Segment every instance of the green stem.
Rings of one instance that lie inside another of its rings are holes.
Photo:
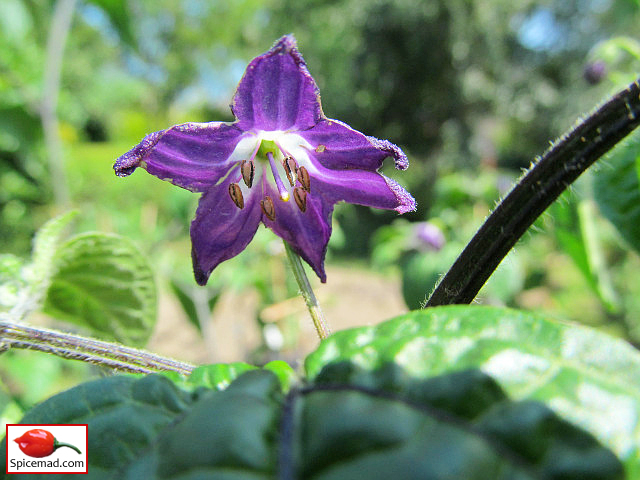
[[[284,243],[287,256],[300,290],[300,292],[303,297],[317,333],[321,340],[327,339],[331,332],[326,322],[318,301],[312,289],[303,267],[301,259],[291,248],[285,240]]]
[[[70,448],[74,450],[79,454],[83,453],[75,446],[70,444],[58,442],[57,439],[54,442],[54,451],[61,447],[66,447]]]

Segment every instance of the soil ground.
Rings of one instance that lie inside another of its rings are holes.
[[[188,321],[176,300],[167,293],[160,298],[158,325],[147,348],[155,353],[198,364],[219,362],[252,361],[251,354],[261,345],[261,334],[254,317],[258,298],[251,295],[224,294],[216,306],[210,324],[205,327],[204,339]],[[385,276],[361,269],[338,266],[327,266],[328,283],[316,286],[315,292],[322,306],[327,321],[334,332],[352,327],[371,325],[406,312],[407,308],[402,299],[399,280],[396,276]],[[278,331],[297,332],[282,348],[269,354],[269,359],[281,359],[295,363],[317,347],[318,339],[301,297],[290,299],[265,309],[260,313],[263,320],[279,325],[277,329],[271,328],[271,341],[276,345],[280,340]]]

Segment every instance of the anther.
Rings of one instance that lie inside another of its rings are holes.
[[[286,156],[283,161],[283,167],[287,176],[289,182],[292,187],[294,186],[296,181],[297,165],[295,161],[292,156]]]
[[[239,209],[243,209],[244,205],[244,201],[242,191],[237,183],[229,183],[229,194],[232,200]]]
[[[308,192],[310,192],[310,178],[308,172],[304,166],[300,166],[298,169],[298,178],[303,188]]]
[[[274,222],[275,218],[275,210],[273,202],[270,196],[265,196],[263,200],[260,201],[261,208],[263,213],[267,216],[267,218]]]
[[[301,212],[305,213],[307,204],[307,192],[303,188],[299,187],[295,187],[293,191],[293,196],[296,203]]]
[[[243,160],[240,165],[240,167],[243,179],[247,187],[251,188],[253,182],[255,170],[255,166],[253,161],[249,160],[250,161]]]

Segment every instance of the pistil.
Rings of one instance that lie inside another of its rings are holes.
[[[286,189],[278,172],[276,164],[274,158],[273,153],[270,151],[266,153],[271,169],[280,197],[284,201],[289,201],[289,193]]]

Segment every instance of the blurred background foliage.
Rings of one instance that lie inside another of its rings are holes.
[[[0,243],[3,252],[27,256],[35,230],[51,217],[74,206],[81,211],[74,230],[113,232],[129,237],[152,259],[163,297],[170,298],[204,337],[224,292],[235,291],[241,302],[250,297],[259,340],[244,352],[244,359],[260,363],[274,358],[296,358],[301,329],[287,302],[297,293],[287,273],[280,243],[264,228],[245,253],[221,266],[206,289],[195,288],[190,268],[188,228],[198,197],[139,172],[126,180],[115,179],[110,165],[146,134],[185,121],[233,120],[228,105],[246,64],[283,34],[293,33],[321,91],[325,114],[368,134],[392,140],[406,150],[411,162],[410,171],[397,173],[388,164],[383,171],[407,187],[418,200],[418,210],[399,219],[393,214],[350,205],[337,206],[328,265],[358,266],[365,280],[368,272],[382,272],[401,287],[407,308],[418,308],[491,209],[529,164],[582,114],[640,73],[639,0],[266,0],[3,0],[0,4]],[[640,261],[621,234],[600,213],[591,178],[584,178],[537,222],[481,293],[478,301],[547,311],[612,331],[636,344],[640,343]],[[22,357],[4,355],[0,374],[16,393]],[[53,114],[43,108],[52,92],[57,66],[61,72]],[[71,23],[51,35],[56,16]],[[46,135],[47,114],[57,122],[51,137]],[[24,378],[40,368],[26,365]],[[64,52],[57,65],[51,51]],[[56,161],[56,140],[61,148]]]

